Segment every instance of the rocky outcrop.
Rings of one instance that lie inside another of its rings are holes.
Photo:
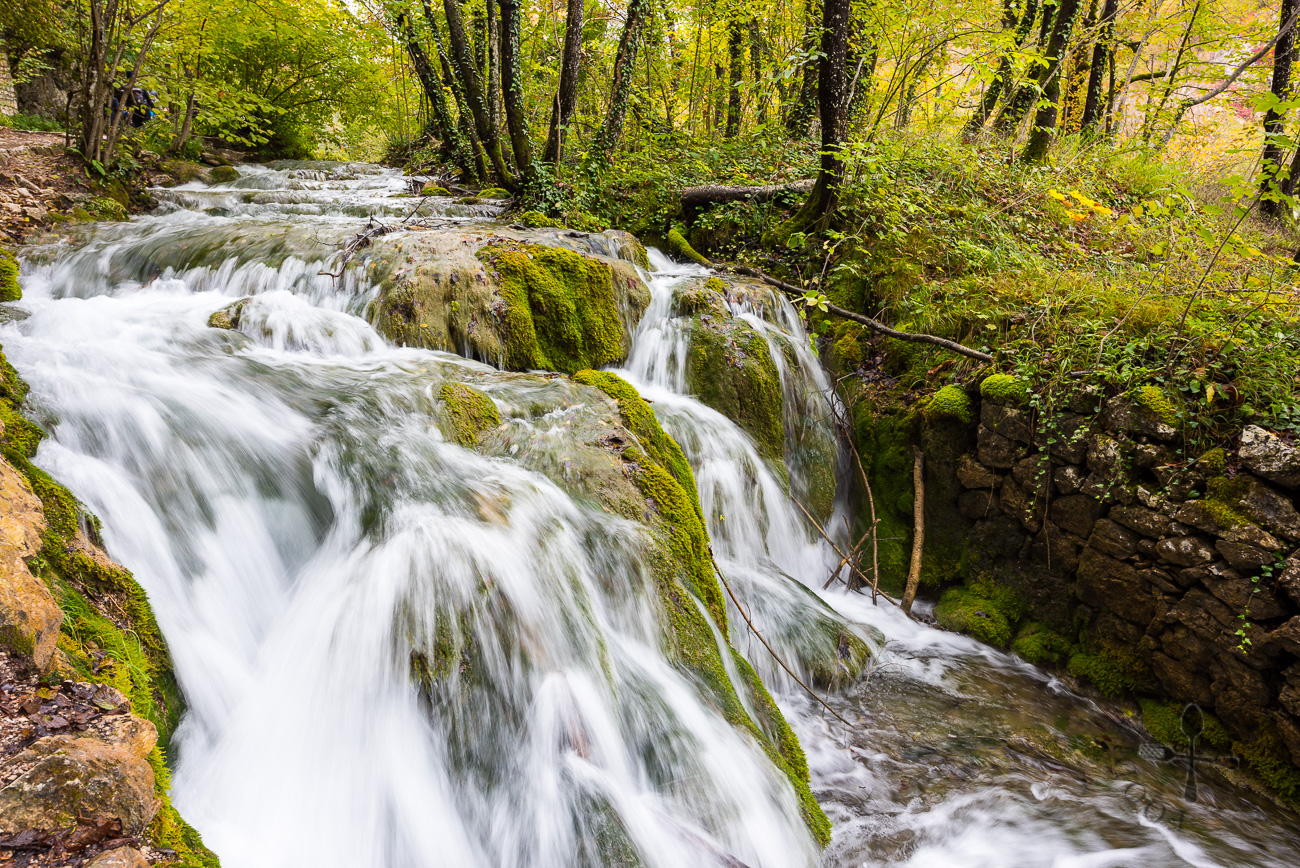
[[[510,371],[544,370],[569,372],[621,363],[631,348],[631,335],[649,303],[649,294],[635,267],[645,263],[644,250],[632,235],[612,230],[602,233],[504,229],[488,233],[477,227],[458,231],[400,233],[377,239],[366,260],[382,286],[371,316],[380,332],[396,343],[455,352]]]
[[[64,616],[48,587],[30,572],[26,561],[37,556],[42,548],[41,534],[47,530],[40,501],[32,491],[30,483],[7,462],[0,460],[0,643],[18,653],[30,656],[37,670],[48,671]]]

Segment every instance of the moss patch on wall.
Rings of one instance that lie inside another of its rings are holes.
[[[955,419],[966,424],[973,422],[973,412],[971,400],[963,388],[955,384],[950,384],[944,386],[934,393],[926,404],[924,410],[924,414],[927,420],[933,421],[948,418]]]
[[[989,644],[1004,648],[1010,644],[1016,626],[1027,614],[1027,605],[1021,597],[1009,588],[1001,587],[985,581],[974,581],[968,586],[950,588],[943,595],[934,613],[940,624],[948,629],[964,633]]]
[[[1174,748],[1185,749],[1189,746],[1188,732],[1198,737],[1198,745],[1207,746],[1220,751],[1229,751],[1232,747],[1232,739],[1216,716],[1208,712],[1192,710],[1187,712],[1189,716],[1184,719],[1184,712],[1187,706],[1180,703],[1143,697],[1138,700],[1141,708],[1143,725],[1151,736],[1161,743]]]
[[[480,390],[462,383],[446,383],[441,387],[439,395],[444,407],[450,438],[462,446],[471,447],[477,444],[481,433],[501,425],[501,416],[490,396]]]
[[[1064,637],[1046,625],[1036,621],[1030,621],[1021,626],[1010,649],[1027,661],[1038,666],[1058,666],[1065,662],[1071,652],[1071,643]]]
[[[983,398],[1001,404],[1023,404],[1028,398],[1029,392],[1027,384],[1022,380],[1014,376],[1006,374],[991,374],[980,383],[980,393]]]
[[[1157,686],[1148,664],[1141,659],[1132,649],[1108,642],[1102,642],[1091,648],[1078,649],[1070,658],[1067,667],[1071,675],[1092,685],[1106,697],[1116,698],[1132,693],[1150,693],[1156,691]]]
[[[10,302],[20,300],[22,293],[18,278],[19,267],[17,259],[10,251],[0,248],[0,302]]]

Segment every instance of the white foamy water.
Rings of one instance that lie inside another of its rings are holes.
[[[825,713],[773,661],[732,605],[730,639],[766,680],[799,735],[811,766],[814,792],[836,826],[832,846],[820,854],[802,822],[792,789],[750,736],[725,722],[706,689],[670,664],[659,646],[656,593],[643,530],[565,493],[535,453],[563,450],[567,421],[586,410],[568,381],[501,373],[449,354],[391,347],[363,318],[374,291],[355,268],[337,284],[327,275],[339,243],[372,216],[400,219],[411,206],[400,174],[371,167],[312,164],[249,169],[230,185],[172,190],[161,212],[34,252],[23,269],[25,296],[0,330],[5,352],[32,386],[30,407],[51,432],[37,459],[103,519],[106,545],[149,591],[190,708],[174,739],[175,803],[229,868],[489,866],[1055,866],[1300,865],[1293,817],[1208,775],[1196,805],[1182,801],[1183,770],[1138,759],[1139,734],[1119,710],[1081,698],[1036,669],[966,639],[918,625],[862,596],[820,589],[835,559],[788,500],[783,483],[739,427],[686,394],[687,323],[671,316],[673,287],[703,273],[652,254],[651,299],[625,370],[691,459],[718,560],[750,617],[789,662],[819,625],[842,620],[879,649],[869,679],[826,694],[851,727]],[[829,418],[828,386],[788,304],[777,300],[735,310],[769,340],[788,403],[815,429]],[[482,456],[444,441],[433,414],[438,388],[446,381],[469,381],[493,395],[518,442],[533,444],[516,459]],[[473,649],[452,684],[421,693],[412,680],[412,655],[441,645]],[[248,296],[238,333],[207,328],[211,312]],[[487,214],[445,202],[434,207],[452,224]],[[1106,762],[1088,760],[1077,749],[1104,738],[1114,746]]]

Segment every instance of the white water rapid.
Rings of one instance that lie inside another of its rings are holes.
[[[821,588],[834,561],[786,497],[784,486],[737,425],[685,394],[686,331],[670,314],[673,285],[701,270],[652,255],[651,298],[623,376],[637,386],[691,461],[718,561],[747,613],[787,660],[795,660],[806,623],[835,611],[878,650],[867,679],[826,694],[850,728],[823,711],[776,664],[730,606],[731,640],[766,681],[808,753],[813,791],[835,826],[831,846],[819,853],[786,780],[747,734],[730,725],[660,650],[653,586],[642,528],[571,497],[553,479],[565,460],[565,434],[584,411],[569,380],[503,373],[450,354],[391,346],[363,317],[375,291],[355,267],[337,284],[328,276],[340,243],[371,215],[400,219],[410,207],[400,174],[367,166],[318,164],[244,168],[231,185],[159,191],[165,207],[127,224],[103,224],[25,252],[23,294],[0,327],[3,350],[32,388],[28,409],[50,432],[36,459],[102,519],[107,548],[148,590],[189,706],[174,740],[174,802],[228,868],[567,868],[571,866],[955,866],[1087,868],[1110,866],[1293,866],[1300,863],[1295,817],[1204,770],[1198,803],[1183,799],[1184,768],[1141,758],[1142,734],[1118,708],[1090,701],[1016,658],[913,622],[865,596]],[[770,341],[788,403],[825,426],[829,388],[788,304],[775,300],[738,311]],[[498,403],[518,457],[486,457],[445,440],[431,416],[441,383],[470,381]],[[424,695],[412,685],[410,649],[451,634],[473,640],[474,672],[461,693]],[[206,326],[213,311],[251,295],[237,333]],[[446,204],[447,226],[491,224],[491,208]]]

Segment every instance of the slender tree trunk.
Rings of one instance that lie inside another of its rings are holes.
[[[479,141],[484,148],[498,177],[504,186],[513,188],[514,180],[503,158],[498,128],[492,123],[487,101],[485,97],[464,28],[458,0],[444,0],[443,4],[451,56],[465,101],[468,105]],[[436,32],[438,26],[429,0],[424,0],[423,5],[430,28]]]
[[[549,133],[543,160],[548,163],[559,163],[562,157],[566,129],[571,120],[577,103],[579,70],[581,55],[584,1],[580,0],[568,0],[565,37],[559,83],[552,109]]]
[[[800,210],[783,228],[782,233],[786,235],[796,231],[821,230],[838,204],[844,169],[842,150],[845,136],[846,116],[845,108],[847,79],[845,66],[851,0],[824,0],[821,33],[818,85],[818,97],[821,128],[821,150],[819,172],[813,188]]]
[[[998,66],[975,111],[963,129],[962,137],[965,142],[973,141],[982,131],[998,102],[1006,97],[1013,79],[1014,71],[1012,60],[1013,54],[1021,48],[1031,29],[1039,7],[1038,0],[1025,0],[1023,11],[1017,16],[1015,0],[1004,0],[1002,21],[1004,29],[1013,30],[1013,49],[1001,53]]]
[[[615,57],[609,109],[603,125],[594,142],[592,152],[593,158],[606,163],[621,138],[631,92],[637,54],[645,24],[651,8],[649,0],[630,0],[627,12],[625,24]]]
[[[820,3],[816,0],[805,0],[805,22],[802,49],[806,58],[802,70],[802,80],[798,98],[786,119],[786,128],[791,138],[802,139],[808,135],[812,119],[817,111],[816,101],[817,95],[817,74],[819,66],[813,52],[819,45],[820,25],[819,21]]]
[[[432,29],[435,22],[429,20],[438,53],[444,83],[452,92],[457,108],[456,124],[462,138],[467,142],[474,161],[475,174],[467,179],[481,184],[490,177],[484,157],[483,150],[472,121],[472,115],[460,81],[453,71],[450,60],[438,30]]]
[[[528,114],[523,105],[523,85],[520,64],[520,0],[498,0],[501,14],[501,59],[505,117],[520,178],[520,187],[526,196],[538,194],[539,171],[533,156],[528,120]]]
[[[729,84],[729,89],[725,138],[734,139],[740,132],[743,109],[743,80],[744,74],[743,31],[740,22],[733,18],[728,24]]]
[[[760,126],[766,125],[768,121],[767,103],[766,96],[763,86],[762,35],[757,17],[751,19],[749,26],[751,75],[754,86],[755,106],[755,122]]]
[[[1047,58],[1049,66],[1041,82],[1042,102],[1036,114],[1030,136],[1022,155],[1022,161],[1029,163],[1039,163],[1045,160],[1050,146],[1055,136],[1059,110],[1060,86],[1066,52],[1080,6],[1080,0],[1061,0],[1054,22],[1047,48]]]
[[[1035,68],[1031,65],[1025,79],[1014,91],[1004,104],[993,121],[993,131],[1000,136],[1006,136],[1014,133],[1026,113],[1033,105],[1041,93],[1041,72],[1031,72]],[[1041,9],[1037,42],[1041,46],[1046,46],[1052,26],[1060,7],[1061,0],[1044,0],[1040,3]],[[1046,64],[1046,60],[1041,58],[1035,63]]]
[[[913,543],[908,576],[900,606],[905,613],[910,614],[918,587],[923,563],[923,553],[925,532],[924,517],[924,455],[919,448],[913,445],[914,465],[913,469],[914,499],[913,509],[914,529]]]
[[[1266,113],[1263,126],[1265,138],[1261,167],[1261,199],[1259,205],[1261,214],[1268,217],[1277,217],[1282,211],[1281,203],[1277,197],[1279,185],[1284,183],[1281,139],[1284,129],[1285,113],[1271,109]],[[1277,42],[1274,48],[1274,63],[1271,84],[1271,92],[1278,100],[1285,101],[1291,97],[1291,73],[1294,45],[1294,30],[1288,30]],[[1279,29],[1287,26],[1294,13],[1297,0],[1282,0]]]
[[[499,131],[502,125],[500,75],[500,34],[499,17],[494,8],[494,0],[485,0],[487,33],[487,96],[490,124]]]
[[[851,120],[858,112],[859,108],[865,104],[869,107],[868,97],[873,91],[874,74],[878,59],[879,49],[875,39],[866,35],[866,23],[864,17],[860,15],[850,20],[850,39],[846,54],[846,73],[849,82],[846,106],[847,118]],[[868,8],[874,6],[874,1],[867,4]]]
[[[405,41],[407,50],[424,93],[429,102],[433,130],[441,140],[445,156],[451,162],[459,166],[468,177],[473,177],[476,171],[475,163],[465,141],[451,116],[441,82],[427,55],[414,34],[409,18],[404,14],[398,16],[397,23]]]
[[[1104,0],[1100,22],[1100,32],[1093,47],[1086,98],[1080,122],[1080,131],[1086,136],[1096,136],[1102,118],[1102,86],[1108,70],[1113,70],[1113,58],[1114,24],[1118,9],[1118,0]]]

